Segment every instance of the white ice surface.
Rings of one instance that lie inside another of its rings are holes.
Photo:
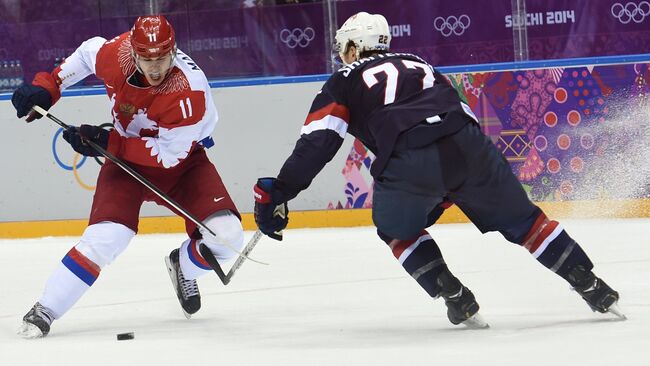
[[[181,235],[139,235],[115,263],[104,270],[96,283],[70,312],[54,323],[50,335],[46,339],[24,340],[14,334],[23,316],[39,296],[48,275],[77,238],[46,238],[34,240],[0,240],[0,365],[202,365],[374,365],[551,365],[650,365],[650,219],[621,220],[563,220],[562,224],[590,255],[596,265],[595,272],[621,294],[620,306],[629,319],[625,321],[612,321],[613,316],[593,313],[565,282],[538,264],[526,251],[493,234],[482,235],[469,224],[437,225],[429,230],[439,244],[451,269],[475,294],[491,330],[466,330],[448,323],[442,300],[433,301],[405,272],[371,228],[287,230],[282,244],[263,237],[251,256],[271,264],[267,266],[246,262],[226,288],[211,273],[199,280],[204,307],[192,320],[185,320],[174,295],[162,258],[184,239]],[[135,332],[134,341],[116,341],[116,333]]]

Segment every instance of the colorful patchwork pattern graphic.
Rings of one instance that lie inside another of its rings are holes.
[[[591,199],[650,198],[650,64],[641,64],[609,65],[590,67],[550,68],[537,70],[458,74],[448,75],[450,81],[479,118],[482,131],[491,138],[497,148],[504,154],[533,201],[545,201]],[[359,141],[355,141],[342,172],[346,180],[343,190],[345,196],[338,202],[329,204],[329,208],[366,208],[372,206],[372,178],[368,172],[374,157]]]

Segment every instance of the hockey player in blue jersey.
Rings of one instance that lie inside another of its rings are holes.
[[[499,231],[507,240],[525,248],[543,265],[565,279],[582,297],[595,312],[611,312],[624,318],[617,305],[619,294],[592,273],[593,265],[585,252],[567,233],[558,222],[550,219],[529,199],[504,157],[481,131],[476,118],[445,77],[416,55],[389,53],[391,30],[382,15],[361,12],[348,19],[336,33],[336,48],[345,66],[332,75],[315,98],[294,149],[275,178],[260,178],[255,185],[255,218],[260,230],[279,241],[288,221],[287,202],[309,186],[312,180],[334,156],[348,132],[362,141],[376,156],[371,168],[374,184],[372,217],[379,236],[390,248],[403,267],[432,298],[443,298],[448,308],[448,318],[454,324],[462,324],[472,327],[486,327],[473,293],[449,271],[438,246],[425,229],[434,223],[450,203],[456,204],[482,232]]]

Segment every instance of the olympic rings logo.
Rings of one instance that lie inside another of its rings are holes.
[[[73,157],[73,161],[71,165],[65,164],[61,159],[57,151],[56,144],[57,146],[57,141],[64,130],[63,128],[59,128],[54,135],[52,142],[52,151],[54,158],[55,162],[63,169],[68,171],[72,171],[76,181],[82,188],[87,190],[94,191],[96,186],[85,183],[81,178],[79,173],[79,169],[86,163],[87,157],[75,152]],[[103,163],[98,157],[94,157],[95,161],[100,165],[103,165]],[[109,123],[99,126],[102,127],[111,126],[113,125]]]
[[[280,40],[288,47],[292,49],[299,47],[303,48],[307,47],[310,43],[315,37],[315,32],[313,28],[309,27],[304,29],[296,28],[292,30],[285,28],[280,33]]]
[[[636,23],[640,23],[644,21],[647,16],[650,15],[650,3],[647,1],[643,1],[638,4],[631,2],[629,2],[624,5],[621,3],[614,3],[611,8],[611,12],[612,16],[619,20],[622,24],[627,24],[633,21]]]
[[[457,36],[461,36],[470,26],[471,20],[469,16],[464,14],[459,17],[453,16],[449,16],[446,18],[438,16],[434,20],[434,28],[441,33],[444,37],[448,37],[453,34]]]

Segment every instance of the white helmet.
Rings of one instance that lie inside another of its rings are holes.
[[[358,60],[361,52],[368,51],[388,51],[390,46],[391,34],[388,23],[384,16],[377,14],[370,14],[366,12],[360,12],[348,18],[336,33],[335,40],[336,40],[335,49],[341,56],[346,52],[348,43],[352,41],[356,47],[357,51],[356,55]]]

